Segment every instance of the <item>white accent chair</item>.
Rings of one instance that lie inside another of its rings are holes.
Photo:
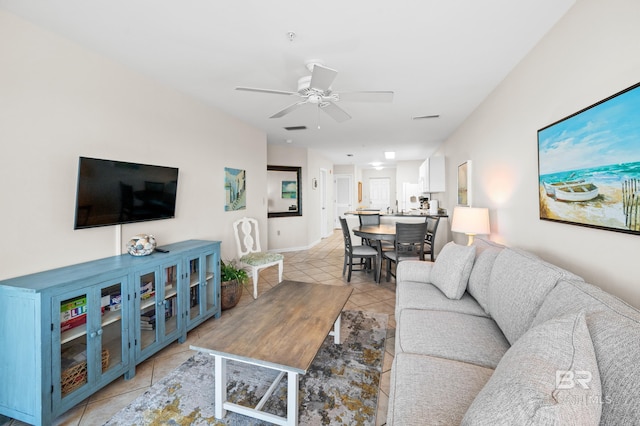
[[[278,253],[266,252],[261,251],[258,224],[257,220],[252,218],[244,217],[233,223],[238,256],[239,262],[244,269],[250,270],[253,282],[253,298],[256,299],[257,295],[259,271],[272,266],[278,265],[279,273],[279,283],[283,278],[283,262],[284,256]]]

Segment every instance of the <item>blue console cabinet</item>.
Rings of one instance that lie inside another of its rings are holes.
[[[220,316],[220,241],[190,240],[163,246],[169,253],[155,252],[148,256],[136,257],[126,254],[0,281],[0,414],[36,425],[49,425],[57,417],[112,381],[123,375],[127,379],[133,377],[136,365],[174,341],[184,342],[188,331],[210,318]]]

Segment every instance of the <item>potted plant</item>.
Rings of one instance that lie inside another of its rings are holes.
[[[237,267],[235,261],[232,260],[227,262],[221,261],[221,309],[224,310],[234,307],[239,301],[242,294],[242,288],[248,278],[247,272],[244,269]]]

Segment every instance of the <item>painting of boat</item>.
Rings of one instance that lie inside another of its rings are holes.
[[[548,196],[553,197],[557,200],[562,201],[569,201],[573,202],[578,201],[586,201],[591,200],[598,196],[599,191],[597,186],[591,182],[587,182],[584,180],[576,180],[574,181],[570,181],[549,183],[545,182],[544,183],[545,190]]]
[[[543,182],[546,193],[549,197],[555,197],[555,191],[557,187],[561,187],[563,186],[577,184],[581,184],[585,182],[584,178],[578,180],[564,181],[550,183],[546,182]]]

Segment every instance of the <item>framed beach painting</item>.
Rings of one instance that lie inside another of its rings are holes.
[[[540,219],[640,235],[640,82],[597,103],[543,128],[538,131],[539,197]]]

